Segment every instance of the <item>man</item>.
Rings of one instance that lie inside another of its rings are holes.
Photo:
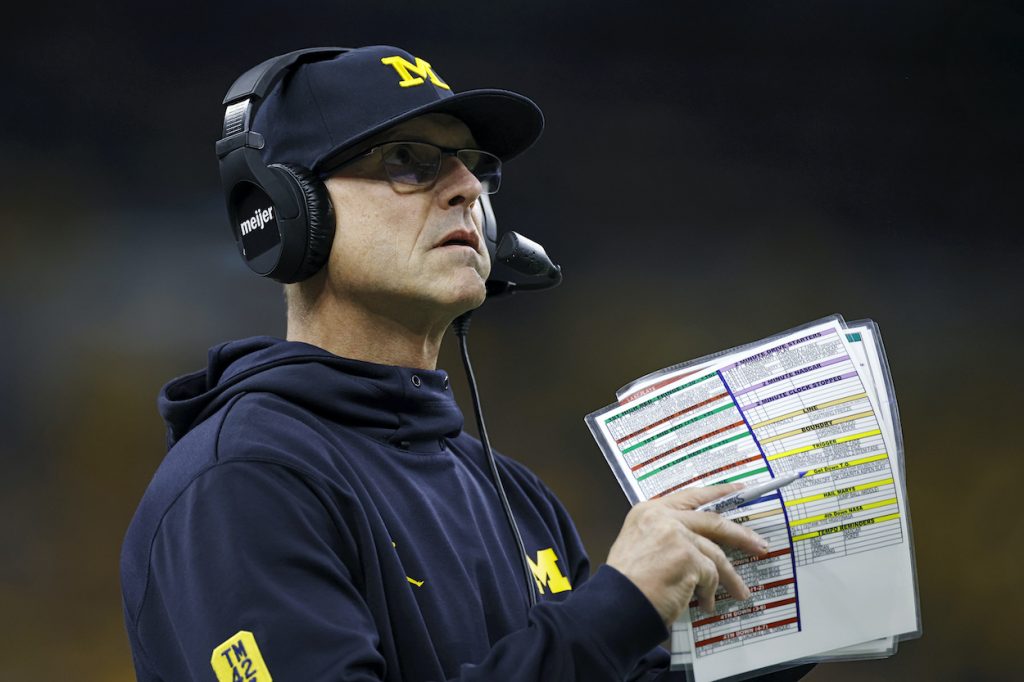
[[[582,680],[669,679],[666,653],[656,646],[693,597],[710,609],[719,581],[739,599],[750,595],[718,545],[758,553],[766,546],[754,533],[715,515],[689,510],[734,488],[730,486],[678,493],[631,510],[604,566],[593,573],[570,518],[553,494],[525,467],[499,455],[498,466],[534,574],[537,605],[528,609],[521,560],[478,441],[462,431],[463,417],[436,362],[442,336],[453,319],[483,303],[490,263],[482,230],[481,196],[498,188],[501,162],[525,150],[539,135],[542,119],[533,102],[512,93],[491,90],[455,95],[429,64],[397,48],[377,45],[298,64],[280,81],[254,118],[264,160],[304,174],[305,190],[326,192],[335,233],[323,266],[310,276],[286,285],[288,317],[287,341],[262,337],[224,344],[211,350],[209,368],[168,383],[159,404],[168,425],[170,447],[129,528],[121,558],[125,616],[139,680]],[[260,220],[235,233],[261,229]]]

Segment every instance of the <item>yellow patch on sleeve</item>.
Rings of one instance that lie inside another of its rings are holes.
[[[252,632],[241,630],[214,649],[211,658],[211,665],[217,676],[218,682],[273,682],[271,677]]]

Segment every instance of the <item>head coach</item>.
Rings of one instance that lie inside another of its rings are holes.
[[[287,340],[259,337],[214,346],[206,369],[169,382],[158,402],[168,426],[168,452],[144,495],[126,535],[121,560],[124,613],[139,681],[487,680],[491,681],[684,679],[667,669],[668,655],[658,646],[692,597],[710,606],[719,581],[735,596],[750,596],[719,545],[758,554],[765,546],[753,532],[693,508],[734,488],[727,486],[681,492],[635,507],[627,516],[604,566],[593,571],[566,509],[533,473],[466,434],[445,373],[435,367],[445,329],[484,302],[497,238],[487,196],[498,189],[504,163],[533,145],[544,125],[540,109],[528,98],[502,89],[455,92],[430,63],[395,47],[307,49],[269,60],[240,76],[226,97],[224,134],[216,146],[234,235],[244,261],[257,273],[286,284]]]

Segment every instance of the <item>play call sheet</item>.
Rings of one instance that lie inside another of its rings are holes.
[[[901,464],[896,455],[893,430],[862,347],[854,347],[839,320],[831,319],[698,366],[665,375],[622,397],[619,402],[588,417],[588,422],[631,501],[655,499],[687,487],[730,482],[754,483],[802,470],[807,476],[756,502],[727,513],[727,517],[758,532],[770,542],[767,554],[757,557],[735,553],[729,556],[753,594],[747,601],[736,600],[720,586],[713,615],[698,610],[695,600],[673,635],[689,634],[674,646],[674,660],[692,662],[692,676],[699,682],[724,678],[804,659],[826,658],[834,650],[890,650],[894,637],[918,630],[918,612]]]

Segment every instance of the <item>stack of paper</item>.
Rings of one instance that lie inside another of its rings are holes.
[[[884,657],[894,654],[898,641],[920,635],[920,619],[899,420],[889,371],[877,326],[870,319],[847,324],[838,314],[764,340],[661,370],[619,389],[616,402],[586,417],[587,423],[631,503],[658,498],[684,488],[729,482],[758,483],[806,469],[807,475],[777,492],[724,514],[768,539],[769,553],[757,558],[734,551],[728,555],[753,594],[747,601],[736,600],[720,586],[713,616],[698,610],[696,600],[672,629],[672,665],[686,670],[695,682],[746,677],[810,661]]]

